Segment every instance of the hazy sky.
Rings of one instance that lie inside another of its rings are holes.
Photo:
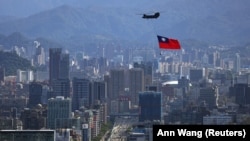
[[[150,0],[103,0],[0,0],[0,15],[5,15],[21,17],[26,16],[42,11],[54,8],[64,4],[75,6],[83,7],[88,6],[96,6],[117,7],[121,7],[136,8],[140,9],[141,7],[145,7],[149,6],[149,7],[155,3],[160,2],[165,0],[158,0],[154,1]]]
[[[130,35],[124,35],[124,31],[120,34],[129,37],[136,34],[134,33],[140,29],[145,32],[148,28],[142,29],[140,22],[144,22],[137,14],[161,12],[161,16],[156,20],[147,24],[151,25],[157,33],[180,38],[191,38],[205,40],[211,39],[211,41],[218,40],[222,40],[238,42],[249,41],[250,5],[250,0],[0,0],[0,16],[13,16],[18,18],[25,19],[27,23],[22,21],[23,25],[21,27],[20,23],[15,22],[10,24],[3,25],[0,28],[2,34],[11,34],[13,28],[19,28],[15,30],[24,33],[31,30],[24,30],[31,28],[35,21],[46,22],[52,22],[57,23],[56,18],[42,15],[49,21],[41,21],[38,19],[27,17],[28,16],[60,6],[65,4],[73,7],[71,8],[65,8],[70,11],[64,11],[60,9],[60,13],[68,14],[71,18],[71,11],[79,12],[79,7],[89,7],[80,11],[88,12],[86,17],[81,19],[78,23],[91,23],[90,26],[97,31],[100,26],[93,27],[93,24],[99,23],[98,19],[107,22],[103,25],[107,25],[106,29],[111,29],[106,32],[117,34],[116,29],[123,29],[129,31]],[[75,19],[68,18],[67,17],[66,23],[59,23],[64,27],[71,28],[77,26],[73,24],[66,25]],[[57,13],[57,17],[61,18],[66,19],[63,15]],[[13,17],[3,17],[2,19],[10,20]],[[103,15],[96,18],[92,18],[96,14]],[[88,30],[89,29],[84,29],[81,26],[81,30]],[[13,27],[5,28],[12,25],[15,25]],[[72,28],[67,31],[71,33]],[[118,25],[115,28],[112,24]],[[85,14],[81,12],[77,15]],[[55,10],[49,12],[55,13]],[[136,26],[136,30],[132,28]],[[103,31],[103,27],[99,30]],[[92,17],[87,19],[88,16]],[[37,26],[40,23],[36,23]]]

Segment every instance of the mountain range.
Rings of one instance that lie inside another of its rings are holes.
[[[11,0],[4,0],[0,2],[0,33],[1,34],[8,36],[14,32],[20,32],[26,37],[35,39],[40,37],[55,41],[69,48],[73,49],[92,44],[97,45],[104,42],[120,43],[125,46],[128,43],[137,43],[156,44],[156,35],[159,34],[167,37],[179,39],[181,41],[189,39],[193,39],[212,44],[222,44],[226,45],[245,44],[249,43],[250,31],[250,0],[245,0],[236,1],[234,0],[206,0],[202,1],[194,0],[161,0],[152,2],[148,0],[136,1],[129,0],[127,1],[122,0],[112,1],[113,0],[104,1],[98,0],[94,1],[82,0],[84,1],[71,0],[56,0],[52,1],[44,0],[43,1],[35,0],[27,2],[25,6],[20,3],[18,8],[19,1]],[[158,19],[145,19],[141,18],[143,13],[152,13],[158,11],[162,14]],[[8,13],[8,5],[13,4],[11,12]],[[19,10],[26,8],[23,12],[18,12],[21,14],[14,14]],[[1,3],[6,6],[1,6]]]

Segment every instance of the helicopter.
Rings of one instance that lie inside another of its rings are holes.
[[[153,14],[143,14],[142,18],[147,19],[156,19],[160,16],[160,12],[156,12]]]

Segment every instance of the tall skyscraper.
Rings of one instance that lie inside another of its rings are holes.
[[[202,63],[205,65],[209,64],[208,63],[208,55],[209,54],[205,53],[202,58]]]
[[[43,46],[42,48],[40,44],[39,46],[36,47],[36,52],[34,58],[34,63],[39,66],[41,65],[45,65],[45,52]]]
[[[5,68],[0,66],[0,83],[1,81],[4,82],[5,78]]]
[[[99,81],[95,81],[92,83],[93,87],[92,88],[94,89],[92,90],[93,92],[91,100],[92,98],[92,105],[95,104],[96,101],[105,102],[107,98],[107,83],[105,82]]]
[[[107,62],[107,58],[101,57],[98,59],[98,62],[99,70],[102,75],[103,72],[104,74],[106,70],[107,72],[107,67],[108,63]]]
[[[90,80],[87,79],[73,78],[72,85],[73,83],[73,88],[72,105],[72,109],[73,111],[78,110],[82,106],[86,107],[90,107],[90,96],[91,88],[91,84]]]
[[[190,80],[185,77],[180,77],[182,78],[178,79],[178,87],[183,89],[183,93],[184,91],[185,93],[189,91],[190,89]]]
[[[144,91],[145,88],[144,83],[144,73],[143,69],[139,68],[133,68],[129,70],[129,90],[131,98],[131,104],[134,105],[138,105],[139,101],[139,95],[138,97],[139,92]]]
[[[59,78],[68,79],[69,77],[69,54],[61,54],[60,60],[59,73]]]
[[[140,107],[139,120],[140,122],[147,121],[152,121],[156,120],[161,121],[162,119],[162,94],[161,92],[145,91],[139,93],[139,109]]]
[[[212,109],[217,108],[218,104],[218,87],[214,87],[216,86],[212,87],[202,88],[200,90],[200,94],[199,98],[200,102],[205,101],[205,102],[208,106],[209,109]]]
[[[59,78],[59,72],[60,66],[59,68],[60,63],[60,59],[62,51],[62,49],[60,48],[50,48],[49,51],[49,75],[50,83],[53,82],[51,81]]]
[[[91,132],[92,137],[90,138],[93,138],[97,136],[99,134],[101,126],[100,128],[101,124],[100,123],[100,112],[97,108],[96,110],[93,110],[93,120],[92,125],[93,129],[92,127]]]
[[[241,83],[237,83],[239,84],[234,84],[234,85],[230,90],[230,94],[231,92],[234,97],[235,95],[235,102],[238,104],[244,106],[242,105],[246,105],[250,104],[250,86],[247,84]]]
[[[241,59],[239,53],[236,53],[234,63],[234,69],[236,73],[239,73],[240,72],[241,64]]]
[[[123,69],[114,69],[110,70],[110,95],[111,100],[118,100],[119,95],[123,95],[125,88],[125,70]]]
[[[42,84],[40,84],[36,82],[31,82],[29,85],[29,96],[28,107],[31,108],[32,108],[38,105],[38,104],[42,104],[42,100],[43,88]]]
[[[49,51],[49,74],[50,84],[53,82],[51,81],[61,78],[65,79],[69,78],[69,54],[62,54],[62,48],[50,48]]]
[[[140,63],[134,63],[134,66],[132,67],[137,68],[142,68],[144,72],[144,82],[145,86],[152,85],[153,79],[153,63],[151,62],[142,62]]]
[[[70,92],[70,79],[62,79],[58,78],[60,79],[53,80],[51,85],[52,87],[53,96],[52,94],[53,97],[59,96],[62,96],[66,98],[69,97],[71,97]]]
[[[111,83],[110,81],[111,79],[109,74],[104,74],[104,81],[107,85],[107,98],[109,99],[111,96],[111,89],[110,91],[111,85],[110,87]]]
[[[50,129],[56,129],[56,120],[59,119],[64,119],[71,118],[71,106],[72,102],[70,98],[65,98],[61,96],[57,96],[56,98],[52,98],[48,100],[48,104],[47,119],[47,128]]]

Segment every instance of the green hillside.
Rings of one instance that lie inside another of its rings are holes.
[[[5,68],[5,74],[6,76],[11,75],[16,75],[17,70],[19,69],[23,70],[27,70],[29,69],[34,70],[34,69],[31,65],[30,61],[24,58],[20,57],[15,53],[11,52],[6,52],[0,51],[0,66]]]

